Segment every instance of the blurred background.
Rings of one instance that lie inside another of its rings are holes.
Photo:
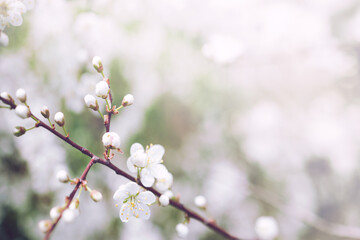
[[[28,102],[33,112],[40,117],[40,108],[47,104],[52,115],[59,110],[65,113],[66,125],[72,139],[97,154],[102,154],[101,137],[104,131],[101,119],[84,106],[83,98],[87,93],[94,94],[95,84],[102,79],[92,67],[91,60],[96,54],[102,57],[106,75],[110,77],[115,104],[119,105],[125,93],[133,93],[135,104],[124,109],[113,119],[111,128],[121,136],[124,154],[117,154],[113,163],[125,170],[130,147],[133,142],[160,144],[166,148],[164,162],[174,177],[173,191],[181,196],[181,201],[195,210],[193,198],[202,193],[208,200],[209,217],[213,217],[222,226],[238,237],[254,238],[254,222],[261,215],[275,216],[280,225],[280,239],[360,239],[360,176],[359,172],[360,130],[360,76],[359,72],[360,22],[360,2],[356,0],[272,0],[154,0],[36,0],[35,8],[23,15],[24,23],[19,27],[7,27],[5,32],[9,37],[9,46],[0,48],[0,91],[7,91],[14,97],[17,88],[24,88],[28,94]],[[13,127],[19,125],[31,128],[33,121],[21,119],[5,109],[0,109],[0,239],[39,239],[42,235],[37,228],[38,221],[49,217],[51,207],[62,204],[74,187],[56,182],[55,174],[60,169],[67,169],[72,177],[79,177],[89,159],[44,130],[36,129],[19,138],[12,136]],[[127,224],[121,223],[112,196],[119,185],[128,181],[100,165],[94,167],[88,176],[89,185],[103,193],[104,201],[95,204],[85,191],[80,198],[81,215],[71,224],[60,222],[51,239],[177,239],[175,225],[184,219],[182,213],[170,207],[151,207],[152,215],[150,221],[134,220]],[[188,239],[223,239],[196,221],[191,221]]]

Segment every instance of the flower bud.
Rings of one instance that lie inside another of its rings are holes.
[[[12,103],[14,103],[14,101],[12,97],[6,92],[1,92],[0,96],[6,100]]]
[[[55,122],[61,127],[63,127],[65,123],[64,114],[61,112],[57,112],[54,117]]]
[[[44,118],[48,119],[50,117],[50,113],[48,107],[44,105],[41,110],[41,113]]]
[[[102,59],[98,56],[94,56],[92,60],[92,63],[95,69],[100,73],[103,71]]]
[[[73,200],[69,206],[69,209],[74,210],[78,209],[79,207],[79,199],[74,199],[76,200]]]
[[[69,182],[70,179],[67,172],[65,170],[61,170],[57,172],[56,176],[57,180],[63,183],[65,183]]]
[[[20,126],[16,126],[13,131],[13,134],[17,137],[19,137],[25,134],[26,133],[26,129],[24,127]]]
[[[163,194],[159,197],[159,201],[162,206],[168,206],[170,201],[169,197]]]
[[[108,95],[109,91],[109,85],[104,81],[100,81],[100,82],[96,84],[96,88],[95,93],[96,91],[96,96],[100,97],[104,99],[106,99]]]
[[[58,206],[53,207],[50,211],[50,215],[51,219],[55,220],[56,219],[59,217],[61,212],[62,208]]]
[[[27,97],[26,93],[24,89],[21,88],[17,90],[16,93],[16,98],[23,103],[27,102],[26,101]]]
[[[205,197],[201,195],[197,196],[196,196],[194,200],[195,205],[200,208],[205,209],[207,204],[207,201]]]
[[[104,134],[102,138],[103,145],[107,148],[116,149],[120,147],[120,139],[119,135],[113,132],[108,132]]]
[[[84,98],[85,103],[87,107],[93,109],[95,111],[97,111],[99,108],[98,102],[97,101],[94,96],[93,96],[89,94],[87,94]]]
[[[176,230],[178,234],[178,236],[182,238],[186,238],[186,237],[188,234],[189,230],[187,226],[188,225],[182,224],[184,223],[180,223],[176,225]]]
[[[96,202],[98,202],[102,200],[103,198],[102,194],[100,194],[102,193],[96,190],[92,190],[90,194],[91,199]]]
[[[64,210],[62,217],[66,223],[67,221],[68,223],[73,221],[79,214],[77,210],[69,209],[65,209],[67,210]]]
[[[31,115],[31,113],[28,107],[24,105],[18,105],[15,110],[16,114],[20,117],[24,119],[27,118],[29,118]]]
[[[52,224],[50,220],[42,220],[38,223],[38,227],[41,232],[46,233],[50,228]]]
[[[278,225],[277,221],[272,217],[266,216],[261,216],[263,217],[259,217],[256,221],[255,227],[255,231],[259,238],[262,239],[267,240],[271,240],[275,238],[277,236],[279,232]]]
[[[122,106],[124,107],[132,105],[134,103],[134,99],[133,95],[129,94],[125,95],[122,101]]]
[[[8,35],[3,32],[0,32],[0,45],[5,47],[9,44],[9,40]]]

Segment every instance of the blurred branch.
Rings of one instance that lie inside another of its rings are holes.
[[[76,185],[74,189],[68,198],[72,200],[80,185],[83,180],[85,180],[86,176],[90,169],[93,164],[99,163],[113,170],[115,173],[124,177],[131,181],[135,182],[144,188],[150,191],[159,197],[162,194],[155,189],[151,187],[146,187],[142,185],[142,183],[132,176],[115,166],[111,162],[98,157],[87,149],[79,145],[70,139],[69,137],[62,134],[55,129],[45,123],[39,119],[31,113],[31,117],[37,122],[36,125],[38,127],[42,127],[49,131],[82,153],[92,158],[83,173],[79,181]],[[189,217],[197,220],[216,232],[226,238],[232,240],[240,240],[240,238],[234,236],[229,233],[224,229],[217,225],[214,220],[208,220],[201,216],[195,212],[189,209],[179,202],[170,199],[170,205],[184,212]],[[62,216],[62,211],[57,220],[53,224],[48,232],[43,240],[48,240],[52,232],[61,218]],[[9,105],[11,109],[15,109],[17,105],[14,103],[8,101],[0,96],[0,100]],[[71,200],[67,204],[65,209],[69,207]],[[108,113],[109,119],[110,119],[112,113]],[[110,129],[108,127],[106,130]]]
[[[312,212],[308,210],[300,208],[299,206],[292,206],[279,199],[279,197],[264,188],[252,185],[250,188],[252,192],[254,197],[278,209],[286,215],[293,217],[312,227],[313,227],[327,234],[338,237],[342,238],[353,239],[360,239],[360,228],[338,224],[332,223],[325,220],[316,215]]]

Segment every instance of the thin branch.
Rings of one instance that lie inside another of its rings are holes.
[[[74,142],[69,138],[49,126],[32,114],[31,115],[37,122],[37,127],[42,127],[49,131],[70,145],[84,154],[92,158],[84,172],[82,176],[86,177],[87,172],[89,171],[91,166],[96,163],[99,163],[106,166],[111,169],[117,174],[122,176],[140,185],[144,188],[150,191],[159,197],[161,193],[151,187],[145,187],[132,176],[117,167],[110,162],[98,157],[87,149],[81,146]],[[240,238],[234,236],[229,233],[224,229],[217,225],[216,222],[205,219],[195,212],[189,209],[179,202],[170,199],[170,205],[186,213],[189,217],[197,220],[216,232],[226,238],[232,240],[240,240]],[[10,102],[0,97],[0,100],[9,105],[12,109],[16,108],[16,104]],[[69,198],[74,196],[76,192],[79,187],[77,183],[74,189]],[[62,212],[60,216],[57,220],[56,223],[49,232],[49,236],[62,216]],[[68,203],[66,207],[67,208],[70,203]]]

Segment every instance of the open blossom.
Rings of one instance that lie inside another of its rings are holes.
[[[173,176],[170,172],[166,172],[168,173],[165,173],[160,177],[156,179],[156,183],[155,185],[158,190],[162,192],[166,191],[167,190],[172,186],[173,180]]]
[[[108,132],[104,134],[102,138],[103,145],[107,148],[114,149],[116,149],[120,147],[120,139],[119,135],[113,132]]]
[[[132,216],[137,218],[148,219],[150,218],[150,208],[147,206],[155,202],[156,198],[152,192],[148,191],[140,191],[140,186],[133,182],[128,183],[120,186],[114,194],[113,199],[122,203],[119,215],[122,222],[128,222],[129,218]]]
[[[24,4],[21,1],[17,0],[0,0],[0,30],[3,31],[8,24],[10,24],[14,26],[19,26],[22,24],[23,20],[21,14],[26,12],[26,8]]]
[[[161,145],[153,145],[145,151],[142,145],[138,143],[134,143],[131,147],[130,152],[131,156],[128,159],[127,163],[128,169],[132,172],[136,173],[139,168],[141,172],[141,181],[144,186],[149,187],[153,185],[156,179],[160,179],[164,177],[168,172],[165,166],[161,164],[162,160],[165,150]]]
[[[267,216],[261,216],[263,217],[259,217],[256,221],[255,227],[255,231],[259,238],[263,240],[271,240],[278,236],[279,231],[277,222],[273,217]]]

